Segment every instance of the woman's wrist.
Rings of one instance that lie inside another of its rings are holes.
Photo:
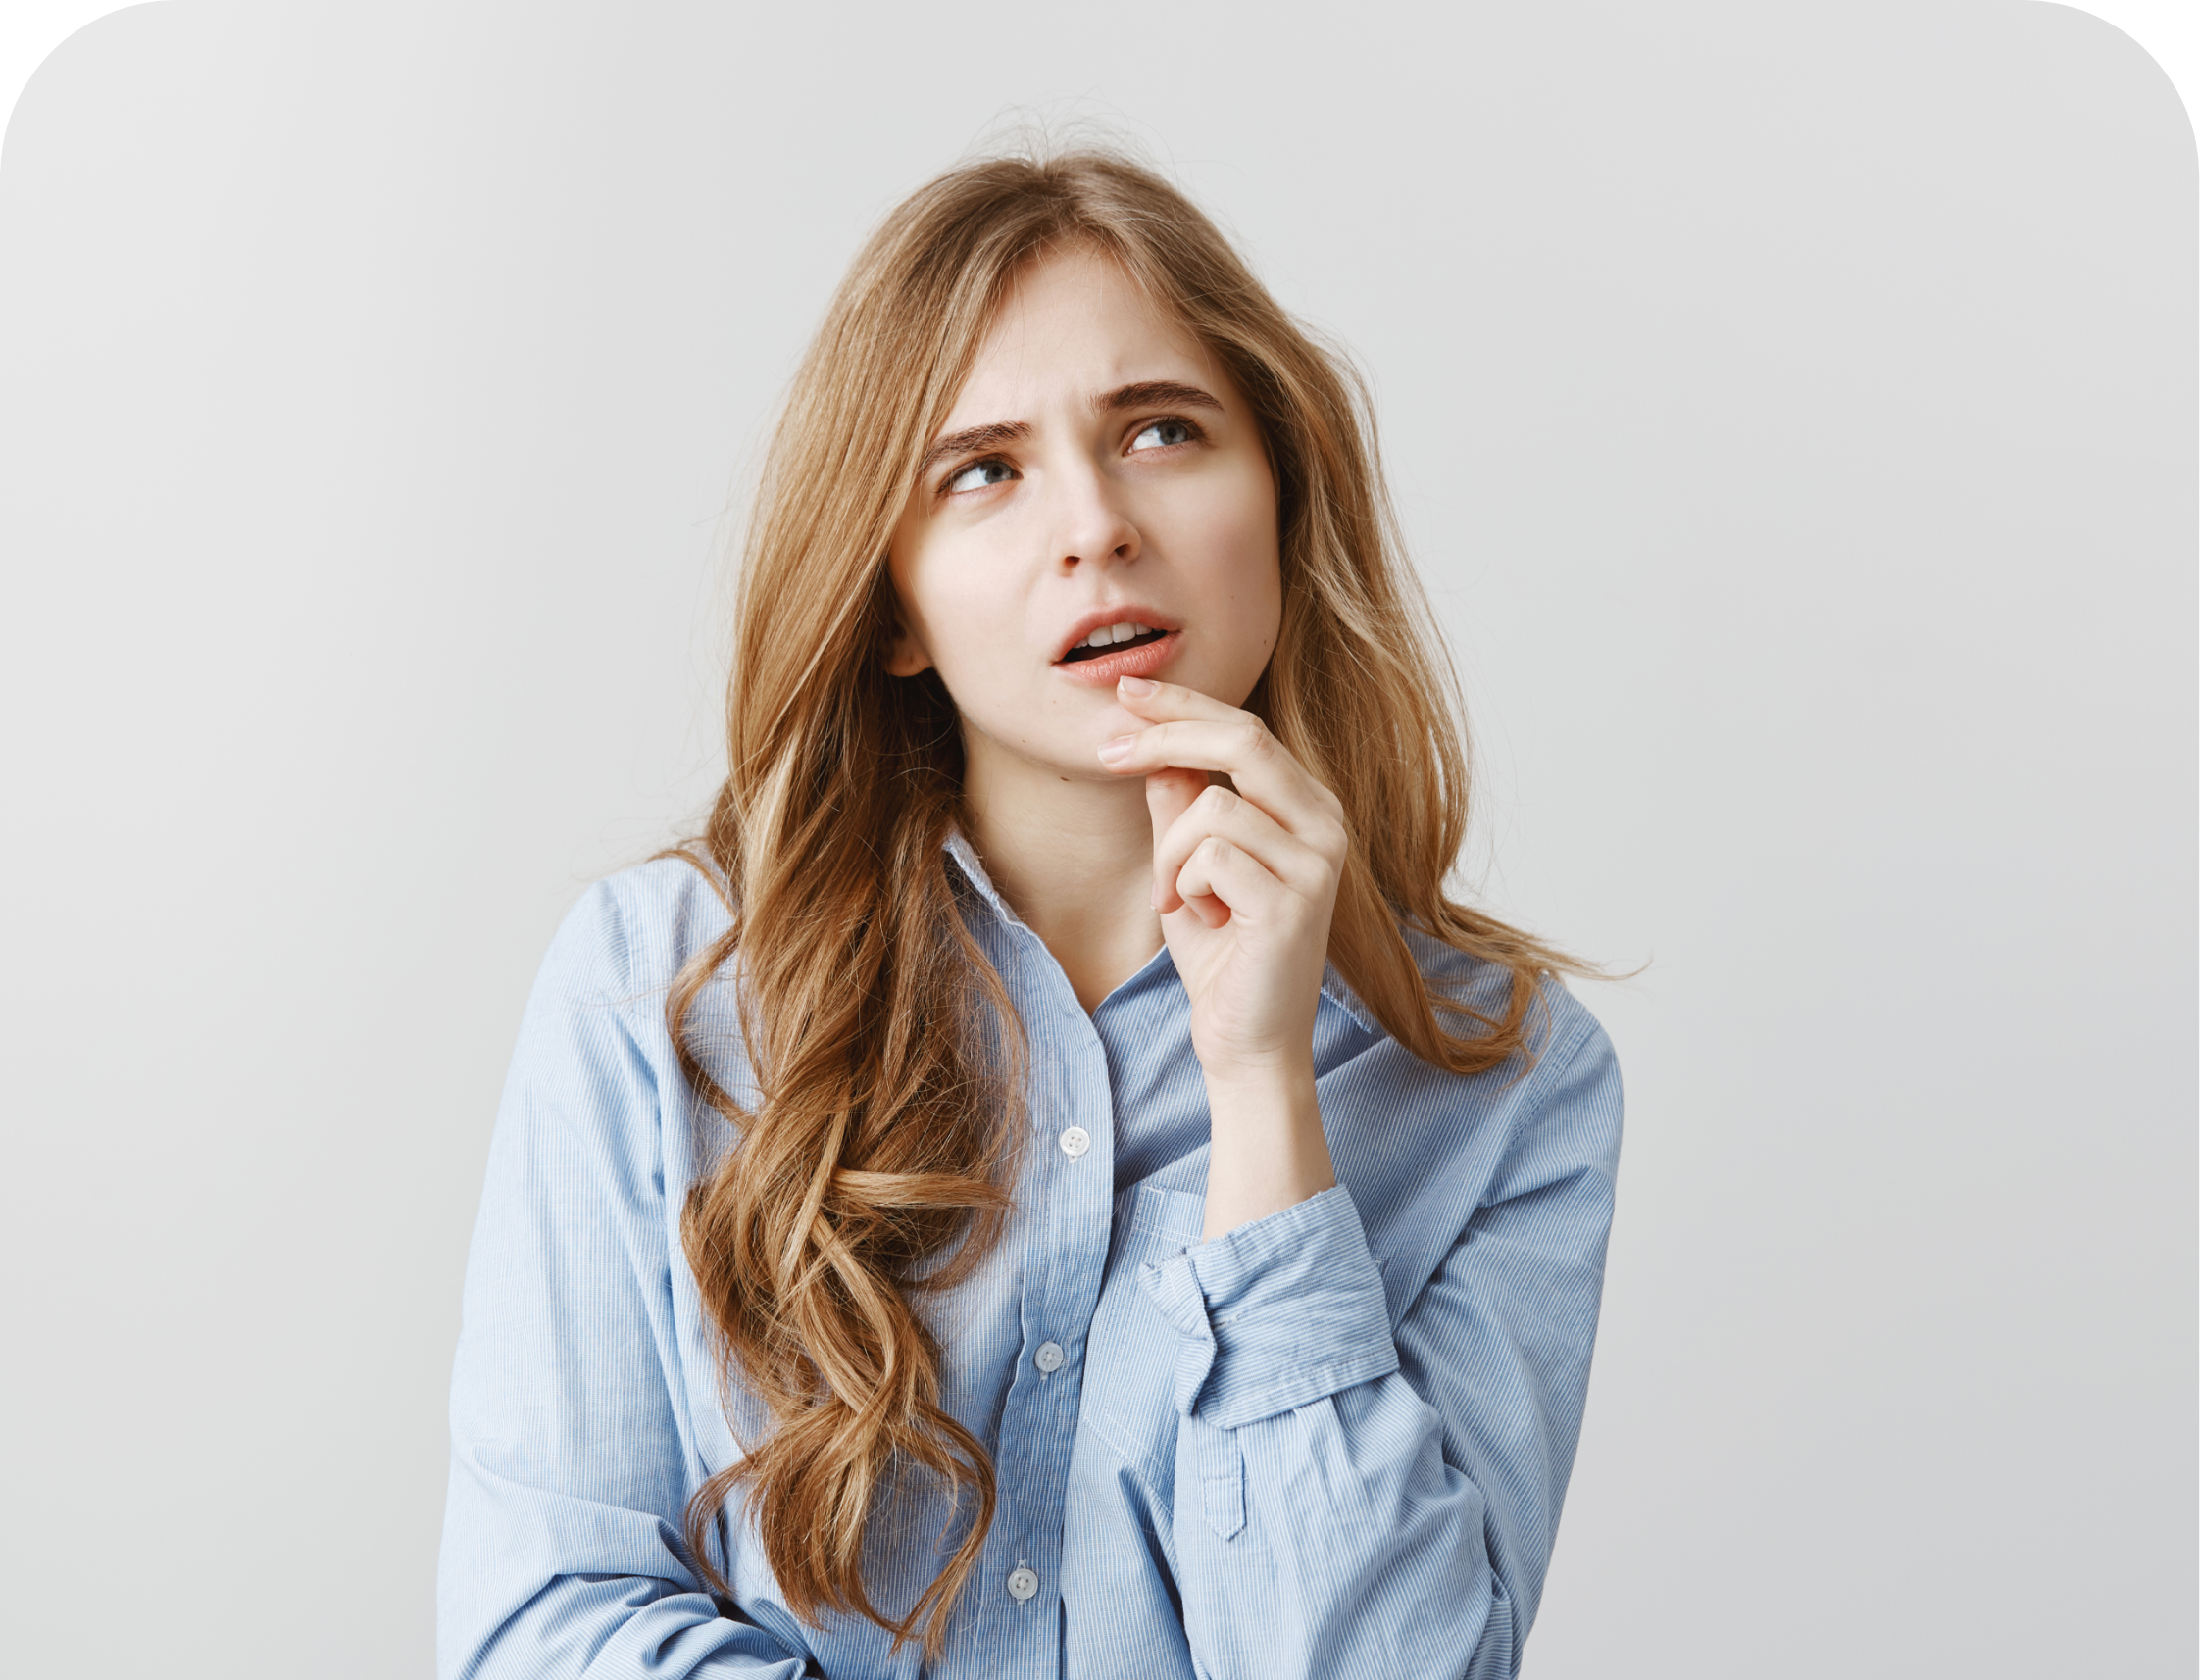
[[[1212,1134],[1203,1240],[1212,1240],[1248,1222],[1295,1205],[1335,1185],[1334,1173],[1322,1122],[1310,1051],[1292,1059],[1206,1069]]]

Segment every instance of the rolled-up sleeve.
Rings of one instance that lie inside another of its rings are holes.
[[[1379,1274],[1348,1192],[1340,1185],[1141,1270],[1140,1283],[1180,1334],[1174,1392],[1178,1411],[1225,1429],[1256,1421],[1395,1371],[1398,1362]]]
[[[1391,1301],[1351,1193],[1344,1185],[1141,1268],[1139,1282],[1177,1334],[1173,1389],[1178,1416],[1173,1523],[1186,1635],[1203,1673],[1225,1680],[1368,1673],[1395,1677],[1511,1677],[1540,1595],[1583,1412],[1612,1211],[1620,1130],[1619,1068],[1603,1034],[1586,1016],[1540,1062],[1484,1198],[1468,1212],[1431,1275],[1406,1302]]]
[[[705,1589],[680,1532],[684,1507],[697,1478],[681,1418],[658,1141],[658,1096],[653,1068],[627,1027],[628,976],[616,897],[599,885],[573,911],[552,945],[530,1000],[492,1138],[486,1183],[469,1260],[452,1394],[452,1462],[438,1577],[438,1673],[442,1680],[616,1675],[793,1680],[806,1664],[763,1627],[725,1613]]]

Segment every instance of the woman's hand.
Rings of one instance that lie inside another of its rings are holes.
[[[1348,848],[1340,802],[1286,752],[1256,716],[1180,686],[1125,678],[1118,701],[1149,726],[1101,747],[1101,761],[1119,774],[1144,774],[1155,838],[1154,902],[1172,957],[1190,998],[1192,1036],[1208,1083],[1213,1129],[1206,1236],[1299,1202],[1334,1183],[1314,1091],[1312,1036],[1334,902]],[[1209,772],[1226,772],[1237,791],[1209,784]]]

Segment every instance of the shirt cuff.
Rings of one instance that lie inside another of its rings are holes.
[[[1391,1373],[1398,1365],[1382,1281],[1349,1193],[1341,1185],[1140,1269],[1139,1283],[1181,1336],[1173,1392],[1178,1412],[1230,1430]]]

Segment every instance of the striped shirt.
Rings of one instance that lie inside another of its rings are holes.
[[[714,1537],[731,1601],[710,1595],[680,1534],[688,1498],[764,1430],[761,1407],[722,1383],[677,1225],[686,1193],[732,1142],[727,1124],[685,1087],[665,1023],[666,988],[684,962],[726,929],[726,912],[694,868],[661,860],[593,885],[557,933],[530,998],[497,1121],[467,1274],[452,1402],[453,1459],[439,1569],[438,1671],[444,1680],[553,1677],[1104,1680],[1510,1676],[1536,1609],[1579,1429],[1595,1332],[1620,1137],[1622,1088],[1607,1037],[1569,991],[1544,982],[1533,1062],[1468,1078],[1435,1070],[1389,1038],[1332,969],[1324,983],[1313,1048],[1336,1188],[1202,1243],[1209,1120],[1185,994],[1165,948],[1086,1015],[1060,967],[957,837],[950,847],[965,916],[1008,987],[1032,1051],[1013,1216],[980,1269],[917,1305],[943,1351],[943,1404],[992,1454],[1000,1504],[938,1660],[853,1615],[809,1627],[789,1613],[738,1505]],[[912,1487],[869,1527],[865,1583],[881,1609],[905,1612],[944,1560],[945,1507]],[[712,1070],[737,1099],[753,1100],[726,978],[704,991],[691,1021]],[[1471,1003],[1502,1004],[1504,973],[1411,934],[1424,972]]]

